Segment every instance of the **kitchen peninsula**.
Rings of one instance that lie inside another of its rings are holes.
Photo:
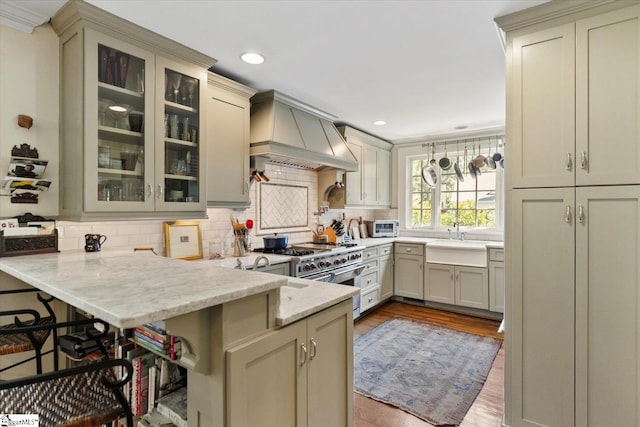
[[[353,338],[352,297],[357,291],[353,287],[325,284],[280,276],[213,266],[209,263],[183,261],[156,256],[149,252],[107,251],[96,253],[72,252],[0,259],[0,278],[9,276],[52,295],[61,301],[98,317],[118,328],[131,328],[151,321],[165,320],[168,333],[181,337],[185,351],[178,363],[188,369],[188,417],[190,426],[303,425],[352,426]]]

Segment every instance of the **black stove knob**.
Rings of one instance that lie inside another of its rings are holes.
[[[311,270],[311,266],[309,264],[305,264],[307,265],[304,265],[303,269],[306,271],[307,271]]]
[[[347,259],[346,258],[342,258],[341,261],[341,263],[346,263],[347,261]]]
[[[311,269],[313,270],[317,268],[316,264],[312,263],[309,264],[310,268]]]
[[[340,259],[336,259],[334,262],[334,265],[339,265],[340,263]]]

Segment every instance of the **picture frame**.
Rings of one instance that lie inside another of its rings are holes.
[[[170,221],[164,223],[164,233],[166,253],[167,257],[186,260],[203,259],[202,241],[200,229],[200,223],[196,221]]]

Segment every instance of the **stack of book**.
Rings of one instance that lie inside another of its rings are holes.
[[[172,360],[178,360],[181,354],[181,343],[179,338],[167,334],[163,322],[156,322],[152,323],[148,323],[133,329],[133,340],[141,346],[159,354],[167,356]]]

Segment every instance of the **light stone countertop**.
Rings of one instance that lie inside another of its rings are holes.
[[[82,251],[0,258],[0,270],[71,305],[83,310],[117,327],[129,328],[153,321],[166,319],[274,289],[287,284],[287,277],[213,266],[209,263],[178,260],[155,255],[149,252],[138,252],[111,250],[93,253],[86,253]]]
[[[276,324],[280,326],[286,325],[306,317],[347,299],[359,293],[360,289],[353,286],[340,285],[290,277],[287,285],[280,288],[280,304],[276,319]]]

